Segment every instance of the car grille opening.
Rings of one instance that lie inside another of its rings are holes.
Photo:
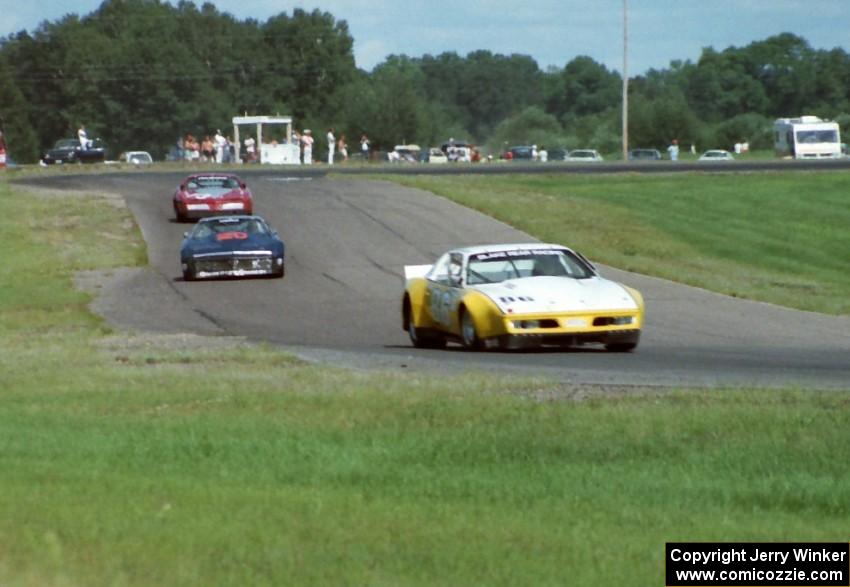
[[[622,316],[620,317],[600,317],[594,318],[593,322],[593,326],[600,326],[623,325],[628,325],[633,323],[633,316]]]
[[[196,271],[200,273],[231,273],[254,272],[272,272],[273,268],[273,259],[270,257],[245,257],[243,258],[213,259],[196,261]]]
[[[521,329],[533,329],[558,328],[559,325],[557,320],[551,319],[543,319],[539,320],[514,320],[513,323],[514,328]]]

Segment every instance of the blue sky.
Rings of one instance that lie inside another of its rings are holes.
[[[368,71],[391,54],[421,55],[454,51],[461,55],[481,48],[503,54],[519,53],[532,56],[541,67],[561,67],[578,55],[587,55],[613,70],[622,71],[623,0],[327,0],[323,2],[290,2],[283,0],[213,0],[215,7],[240,19],[252,18],[262,21],[281,12],[291,13],[294,8],[320,9],[331,13],[338,20],[345,20],[354,39],[356,65]],[[850,0],[629,0],[629,75],[638,75],[652,68],[667,68],[673,59],[696,61],[705,46],[721,50],[733,45],[739,47],[787,31],[803,36],[816,49],[842,48],[850,53]],[[55,21],[72,12],[83,16],[99,8],[101,0],[0,0],[0,35],[35,29],[42,20]]]

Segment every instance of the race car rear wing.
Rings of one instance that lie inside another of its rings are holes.
[[[419,277],[423,277],[429,272],[433,265],[404,265],[404,272],[405,280],[407,280]]]

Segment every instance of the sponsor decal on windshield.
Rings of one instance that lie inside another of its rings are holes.
[[[240,231],[233,231],[229,232],[224,232],[216,234],[216,240],[220,241],[233,240],[246,240],[248,237],[248,233]]]
[[[470,261],[480,261],[527,257],[542,255],[548,255],[557,256],[562,254],[564,250],[556,249],[537,249],[533,250],[513,250],[482,253],[471,255]]]

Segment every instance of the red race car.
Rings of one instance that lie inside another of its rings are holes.
[[[253,214],[253,201],[251,192],[245,183],[237,175],[228,173],[199,173],[188,176],[180,184],[173,195],[173,205],[176,218],[179,223],[192,219],[216,215]]]

